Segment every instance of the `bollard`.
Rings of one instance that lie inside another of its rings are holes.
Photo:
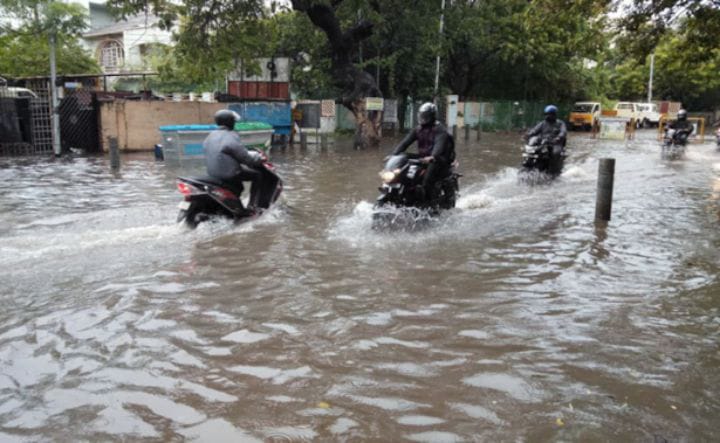
[[[120,158],[118,140],[116,137],[108,137],[108,142],[110,158],[110,164],[112,170],[118,170],[120,167]]]
[[[612,200],[614,180],[615,159],[611,158],[604,158],[599,161],[597,191],[595,217],[596,221],[609,221],[611,218]]]
[[[457,139],[457,125],[453,125],[452,130],[452,135],[454,139]]]
[[[479,122],[477,126],[476,140],[479,141],[480,141],[481,137],[481,126]]]
[[[307,133],[303,132],[300,135],[301,148],[306,149],[307,147]]]
[[[321,149],[327,149],[328,143],[328,134],[324,133],[323,132],[320,136]]]
[[[471,125],[468,124],[464,125],[464,140],[467,141],[469,140],[470,136],[470,126]]]

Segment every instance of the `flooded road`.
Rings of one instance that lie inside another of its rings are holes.
[[[0,159],[0,380],[0,441],[50,441],[432,441],[718,441],[720,406],[720,156],[711,144],[691,145],[684,161],[663,161],[651,131],[628,143],[593,140],[573,133],[564,175],[550,187],[518,185],[519,136],[484,134],[481,143],[457,142],[462,174],[460,207],[420,233],[377,233],[370,230],[371,202],[375,199],[381,161],[393,145],[390,139],[380,151],[353,151],[348,140],[327,149],[274,151],[273,159],[287,184],[282,205],[252,224],[236,226],[220,221],[190,232],[174,223],[179,198],[173,177],[189,172],[154,162],[150,155],[124,157],[121,173],[113,175],[105,158],[64,160]],[[606,230],[593,225],[597,159],[606,156],[617,158],[613,218]]]

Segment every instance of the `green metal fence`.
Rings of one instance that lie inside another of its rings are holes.
[[[543,118],[543,109],[549,103],[536,101],[515,101],[508,100],[502,101],[461,102],[458,108],[458,123],[475,127],[480,123],[483,131],[509,131],[525,129],[533,126]],[[417,111],[422,103],[421,101],[406,101],[404,109],[404,128],[411,128],[417,125]],[[336,106],[337,129],[354,129],[355,125],[353,116],[348,110],[341,106]],[[554,103],[559,109],[559,118],[566,121],[572,108],[572,103]],[[441,121],[445,121],[446,106],[443,99],[439,104],[439,116]]]

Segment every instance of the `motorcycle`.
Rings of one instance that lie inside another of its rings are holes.
[[[457,172],[459,163],[453,160],[445,176],[435,182],[434,190],[431,196],[426,196],[422,185],[428,166],[414,156],[406,154],[398,154],[389,157],[380,173],[382,184],[379,188],[380,193],[374,206],[372,229],[378,229],[390,227],[415,227],[420,220],[426,220],[439,214],[441,210],[447,210],[455,207],[459,191],[459,179],[462,175]]]
[[[522,150],[521,178],[525,178],[535,174],[541,174],[549,177],[554,178],[561,174],[564,164],[564,160],[566,156],[564,149],[559,156],[553,154],[553,148],[555,144],[553,141],[554,137],[548,137],[534,136],[529,138]]]
[[[665,130],[662,147],[662,157],[671,160],[681,158],[685,153],[688,135],[686,132],[669,128]]]
[[[195,177],[177,177],[177,190],[183,195],[183,199],[178,206],[179,210],[177,221],[179,223],[184,221],[185,225],[193,229],[200,223],[216,216],[232,219],[238,222],[245,221],[255,218],[277,201],[283,189],[283,182],[275,172],[275,168],[268,160],[267,156],[261,151],[250,148],[249,150],[262,158],[262,166],[257,168],[263,175],[261,187],[258,191],[256,210],[247,209],[240,199],[244,186],[233,186],[216,178],[207,176]]]

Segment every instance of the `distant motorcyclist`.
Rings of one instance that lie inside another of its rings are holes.
[[[540,122],[526,134],[525,139],[527,140],[534,136],[540,136],[544,139],[552,140],[553,146],[552,156],[558,156],[562,154],[566,145],[567,135],[567,131],[565,123],[557,118],[558,108],[554,105],[549,105],[544,108],[544,120]]]
[[[679,141],[684,144],[692,133],[694,129],[694,127],[691,122],[687,118],[687,111],[684,109],[680,109],[677,114],[677,119],[673,121],[668,124],[668,129],[672,129],[676,130],[675,137]]]
[[[418,144],[418,158],[424,163],[429,165],[423,180],[422,193],[422,199],[426,201],[432,201],[435,197],[434,193],[435,183],[446,176],[455,157],[453,138],[448,132],[446,127],[437,120],[437,106],[427,101],[419,109],[418,117],[419,125],[408,133],[405,137],[394,149],[392,155],[403,154],[416,140]]]
[[[263,173],[258,169],[262,164],[263,160],[259,155],[247,150],[241,141],[239,134],[233,130],[236,122],[241,119],[237,113],[226,109],[216,111],[214,118],[216,123],[220,128],[211,132],[206,138],[203,144],[206,166],[208,175],[218,179],[235,189],[242,189],[242,181],[251,181],[251,188],[248,209],[253,211],[257,205],[258,192],[262,185]]]

